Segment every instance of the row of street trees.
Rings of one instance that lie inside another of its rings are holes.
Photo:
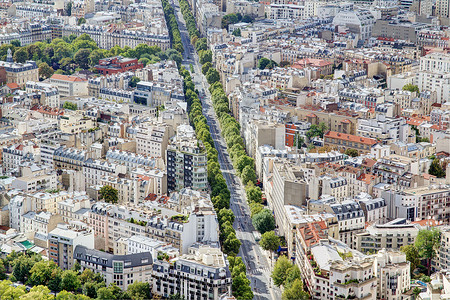
[[[139,282],[135,282],[128,287],[127,291],[122,291],[120,288],[113,284],[107,287],[101,274],[95,273],[88,269],[81,272],[77,263],[72,270],[62,270],[55,262],[42,260],[40,255],[32,253],[23,253],[13,252],[4,259],[0,259],[0,277],[3,281],[0,284],[0,299],[56,299],[60,300],[73,299],[87,300],[92,299],[104,300],[109,299],[115,300],[122,299],[151,299],[152,295],[149,283]],[[6,280],[6,270],[12,271],[9,280]],[[17,287],[12,286],[12,282],[20,282],[24,284]],[[25,284],[34,287],[28,293],[25,288]],[[51,292],[58,293],[55,297]]]
[[[232,287],[233,295],[238,299],[253,299],[253,294],[250,285],[250,281],[246,275],[246,267],[241,258],[237,256],[241,243],[237,238],[233,225],[235,217],[230,208],[230,192],[227,186],[219,165],[218,156],[218,152],[215,147],[206,118],[203,114],[201,103],[190,74],[186,69],[182,67],[180,73],[184,79],[184,85],[185,95],[188,106],[190,120],[195,129],[197,138],[202,141],[207,153],[208,162],[207,163],[208,180],[211,190],[211,195],[213,204],[217,213],[220,232],[220,239],[224,253],[228,255],[233,282]],[[189,5],[186,0],[179,1],[183,16],[185,20],[191,41],[194,45],[199,54],[200,61],[204,64],[208,63],[212,70],[207,70],[210,76],[207,76],[208,82],[212,83],[216,82],[220,79],[217,71],[211,66],[212,56],[211,51],[207,49],[207,43],[205,38],[199,38],[199,33],[196,27],[195,19],[193,17]],[[250,176],[250,180],[254,181],[256,176],[252,177]]]
[[[165,17],[169,32],[169,34],[172,44],[172,48],[179,52],[181,55],[184,51],[183,45],[182,43],[181,34],[179,30],[177,21],[175,16],[173,7],[170,4],[168,0],[162,0],[162,4]]]
[[[276,286],[283,286],[284,290],[282,296],[282,300],[303,300],[310,299],[309,294],[303,290],[303,284],[301,278],[300,271],[297,265],[293,265],[291,261],[285,256],[281,256],[275,264],[272,276],[273,281]]]
[[[245,267],[241,267],[242,262],[236,256],[242,243],[236,238],[236,233],[233,227],[234,215],[230,208],[230,193],[227,186],[219,165],[218,157],[218,153],[215,147],[206,118],[202,112],[202,106],[190,74],[184,67],[180,67],[180,73],[184,79],[184,84],[185,96],[188,106],[189,114],[189,118],[195,130],[197,138],[203,142],[207,155],[207,164],[208,180],[211,190],[211,198],[218,217],[220,233],[220,239],[223,251],[228,255],[233,278],[233,295],[239,299],[253,299],[253,294],[250,287],[250,283],[245,274]],[[234,282],[241,282],[242,284],[234,284]],[[231,265],[233,260],[233,268]]]

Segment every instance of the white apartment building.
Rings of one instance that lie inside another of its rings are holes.
[[[155,259],[161,254],[167,254],[169,257],[171,259],[179,256],[179,250],[168,243],[163,241],[150,238],[145,236],[139,235],[135,235],[128,238],[120,239],[116,244],[114,250],[114,254],[132,254],[144,252],[150,252]]]
[[[96,160],[89,158],[84,163],[82,170],[83,174],[85,178],[86,186],[92,186],[99,185],[102,177],[109,176],[116,176],[119,174],[127,174],[127,169],[125,165],[112,163],[102,160]]]
[[[163,297],[168,297],[169,295],[178,294],[187,299],[219,299],[222,294],[231,294],[231,273],[228,267],[227,260],[218,246],[214,247],[208,245],[196,244],[189,248],[188,253],[172,260],[171,262],[156,260],[153,266],[153,292]]]
[[[30,161],[39,162],[40,160],[40,148],[35,144],[31,142],[27,141],[22,143],[9,146],[3,147],[2,154],[2,168],[4,173],[11,171],[18,171],[20,164],[26,161]]]
[[[421,228],[418,224],[406,223],[405,219],[398,219],[385,224],[375,224],[370,226],[363,232],[356,234],[355,239],[355,249],[364,253],[374,253],[384,248],[397,250],[404,246],[414,243],[418,233]]]
[[[108,286],[113,283],[124,291],[126,291],[129,285],[133,284],[135,282],[152,283],[152,272],[153,258],[151,252],[143,252],[125,255],[116,255],[86,247],[82,245],[79,245],[74,248],[73,260],[81,265],[81,271],[88,269],[92,270],[95,273],[100,273]]]
[[[128,172],[136,168],[156,168],[160,170],[164,170],[165,166],[163,158],[164,156],[153,157],[134,153],[133,152],[121,151],[118,149],[114,148],[108,150],[106,154],[106,158],[109,162],[119,164],[124,164],[127,168]]]
[[[57,212],[62,218],[65,223],[68,223],[72,221],[83,221],[86,217],[87,213],[90,209],[91,203],[90,197],[87,196],[85,192],[74,192],[71,196],[57,203]]]
[[[365,218],[365,222],[372,224],[376,223],[379,224],[383,224],[386,222],[388,214],[387,213],[387,204],[384,198],[373,198],[368,194],[364,193],[359,195],[355,198],[359,203],[361,207],[364,212]]]
[[[404,143],[408,142],[409,129],[409,125],[406,124],[406,120],[402,118],[390,118],[383,114],[379,113],[374,119],[358,119],[357,135],[365,137],[379,139],[387,143],[391,143],[399,141]]]
[[[161,157],[165,159],[165,155],[167,148],[169,137],[169,128],[161,123],[145,122],[140,124],[137,131],[136,140],[136,153],[146,155],[152,157]]]
[[[39,82],[30,81],[25,84],[27,94],[28,93],[37,93],[41,95],[41,103],[45,104],[47,106],[54,108],[60,108],[60,97],[59,90],[54,86],[50,84]]]
[[[403,252],[391,251],[387,249],[382,249],[375,255],[374,268],[374,272],[377,279],[377,299],[396,300],[404,299],[402,295],[404,291],[410,290],[411,277],[410,272],[410,262],[406,260],[406,256]]]
[[[372,31],[375,21],[375,19],[371,13],[367,10],[342,10],[333,18],[333,26],[347,26],[352,33],[359,34],[360,40],[365,40],[369,39],[372,35]]]
[[[416,85],[418,85],[420,91],[427,91],[436,92],[437,96],[437,103],[443,103],[450,100],[450,54],[446,53],[432,53],[421,57],[419,70],[416,74]]]
[[[340,201],[348,197],[349,193],[349,186],[346,178],[340,176],[334,177],[327,175],[319,176],[312,177],[309,186],[309,194],[311,199],[319,199],[323,195],[327,195],[332,197],[339,201]]]
[[[41,190],[52,190],[57,188],[57,176],[56,172],[52,172],[47,174],[34,175],[22,176],[14,179],[12,183],[11,187],[15,189],[21,190],[24,192],[35,192]]]
[[[36,244],[41,247],[47,248],[48,238],[48,233],[56,227],[58,223],[62,223],[63,221],[61,216],[57,214],[53,214],[48,212],[42,211],[37,213],[33,211],[29,211],[22,216],[21,232],[24,233],[27,238],[31,240]]]

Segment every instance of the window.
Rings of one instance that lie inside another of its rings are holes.
[[[123,262],[114,262],[113,265],[114,273],[123,273]]]

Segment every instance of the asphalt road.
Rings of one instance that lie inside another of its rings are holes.
[[[181,13],[178,0],[170,0],[174,8],[185,52],[183,63],[187,70],[190,70],[189,65],[192,64],[195,72],[192,77],[196,88],[200,91],[200,95],[204,114],[207,120],[215,146],[218,152],[218,158],[224,178],[231,193],[231,203],[230,207],[234,213],[235,217],[235,221],[233,225],[236,231],[237,238],[242,242],[239,254],[247,267],[247,275],[251,282],[251,286],[256,299],[281,299],[281,293],[279,289],[271,284],[271,270],[268,257],[266,257],[259,245],[255,240],[252,232],[255,230],[251,222],[250,211],[245,196],[245,191],[241,181],[237,175],[234,169],[226,147],[226,143],[222,137],[220,127],[213,108],[208,88],[209,86],[205,78],[201,73],[201,66],[198,61],[198,57],[190,41],[184,20]]]

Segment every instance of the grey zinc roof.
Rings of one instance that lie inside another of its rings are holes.
[[[113,266],[113,261],[123,261],[124,263],[123,268],[130,268],[153,264],[153,260],[152,256],[150,252],[144,252],[132,254],[124,255],[116,255],[101,251],[93,249],[89,249],[83,246],[77,245],[74,251],[74,259],[89,262],[95,265],[99,265],[112,268]]]

